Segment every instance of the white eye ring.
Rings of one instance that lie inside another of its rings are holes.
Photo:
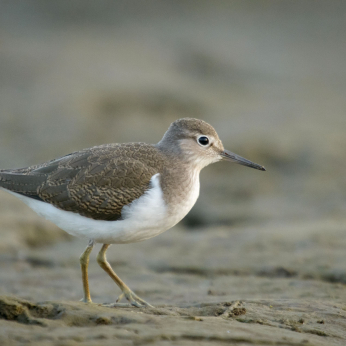
[[[198,137],[197,140],[198,144],[202,146],[203,147],[205,147],[209,145],[210,143],[210,141],[208,137],[204,135],[202,135]]]

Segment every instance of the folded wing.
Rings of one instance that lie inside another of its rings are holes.
[[[0,186],[11,191],[39,200],[49,203],[61,209],[78,213],[84,216],[98,220],[107,220],[112,221],[120,219],[122,208],[138,198],[148,189],[151,177],[158,172],[159,162],[151,162],[151,158],[158,157],[155,147],[141,143],[120,144],[106,145],[83,150],[43,164],[22,169],[0,171]]]

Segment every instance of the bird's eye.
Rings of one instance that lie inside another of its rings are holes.
[[[198,143],[203,146],[207,146],[209,143],[209,138],[205,136],[200,136],[198,139]]]

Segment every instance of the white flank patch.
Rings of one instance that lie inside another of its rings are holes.
[[[38,214],[49,220],[65,231],[72,235],[92,239],[96,242],[109,244],[139,242],[155,236],[174,226],[178,221],[186,215],[196,201],[197,197],[195,192],[192,200],[185,207],[183,213],[179,213],[179,220],[175,217],[167,217],[167,210],[163,197],[163,193],[160,184],[160,174],[156,173],[150,180],[150,188],[139,198],[123,208],[122,213],[123,220],[113,221],[94,220],[80,215],[76,213],[59,209],[48,203],[36,200],[13,192],[5,189],[4,190],[14,195],[23,201]]]

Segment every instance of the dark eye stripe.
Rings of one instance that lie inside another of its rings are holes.
[[[199,145],[200,144],[204,146],[208,145],[209,143],[209,138],[205,136],[202,136],[198,138]]]

